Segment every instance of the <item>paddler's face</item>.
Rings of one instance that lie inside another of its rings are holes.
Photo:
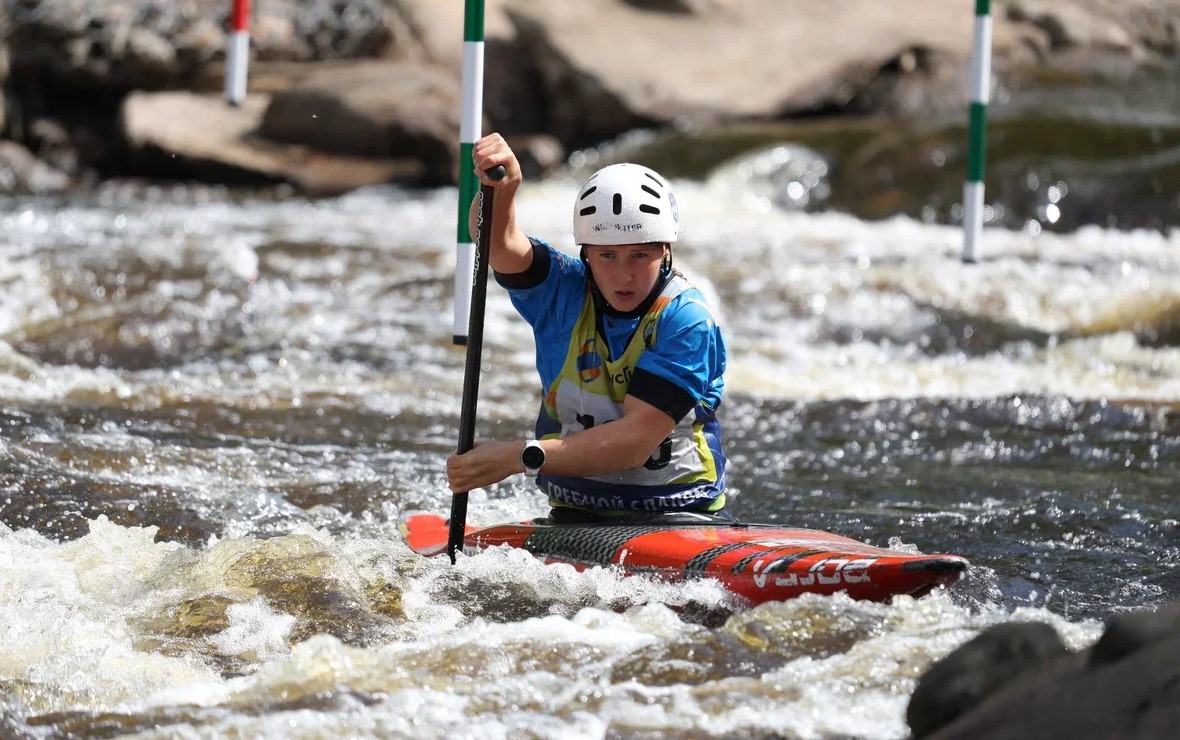
[[[634,310],[648,297],[659,278],[661,265],[670,248],[668,244],[654,243],[598,246],[585,244],[586,257],[596,283],[600,291],[612,308],[624,312]]]

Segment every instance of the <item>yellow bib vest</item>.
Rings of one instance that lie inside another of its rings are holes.
[[[539,474],[538,485],[549,495],[551,505],[634,513],[682,510],[718,510],[725,504],[718,469],[717,422],[712,410],[700,405],[684,417],[641,467],[605,475],[580,478]],[[589,291],[571,337],[571,341],[561,372],[545,393],[538,430],[556,430],[543,434],[543,438],[558,438],[620,419],[631,379],[642,353],[655,344],[660,316],[676,296],[693,287],[681,276],[673,274],[640,321],[621,356],[612,361],[604,340],[598,335],[596,309]]]

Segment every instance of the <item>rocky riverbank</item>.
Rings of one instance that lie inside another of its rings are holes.
[[[220,97],[230,0],[5,0],[4,145],[0,147],[0,187],[9,191],[55,191],[114,177],[193,178],[240,184],[287,182],[310,194],[331,194],[386,180],[434,186],[456,179],[463,5],[425,0],[308,0],[253,4],[249,101],[238,109],[227,109]],[[485,127],[515,136],[535,171],[558,166],[570,151],[608,141],[629,130],[706,130],[725,125],[817,119],[962,122],[973,19],[970,9],[937,0],[843,0],[837,3],[787,3],[777,0],[589,0],[540,3],[508,0],[487,3]],[[995,3],[994,69],[1001,86],[1039,86],[1050,72],[1054,79],[1116,78],[1176,60],[1180,0],[1078,1],[1008,0]]]

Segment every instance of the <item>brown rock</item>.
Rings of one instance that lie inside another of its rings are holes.
[[[433,183],[454,182],[459,134],[460,84],[448,70],[432,65],[386,60],[357,63],[311,73],[300,85],[274,96],[261,122],[261,134],[272,141],[305,145],[321,151],[360,157],[392,158],[409,157],[422,162],[427,180]]]
[[[1128,51],[1133,47],[1133,41],[1129,33],[1114,22],[1103,18],[1082,7],[1050,2],[1046,0],[1017,0],[1010,5],[1009,16],[1012,20],[1028,21],[1041,28],[1048,34],[1050,42],[1054,48],[1084,45],[1104,47]]]
[[[439,2],[435,0],[390,0],[391,12],[399,18],[400,22],[409,28],[422,45],[427,59],[447,68],[458,76],[462,66],[465,8],[462,2]],[[511,39],[515,32],[500,2],[486,3],[484,22],[484,41]]]
[[[540,179],[553,172],[565,162],[566,154],[560,142],[552,136],[538,134],[506,137],[507,143],[511,146],[519,161],[525,179]]]
[[[959,5],[932,0],[845,0],[839,3],[812,3],[802,17],[796,7],[777,0],[752,0],[728,4],[705,4],[690,14],[639,9],[615,0],[534,3],[528,0],[509,0],[505,7],[516,28],[519,46],[537,67],[551,111],[553,133],[566,142],[593,142],[644,124],[664,125],[685,118],[703,121],[775,118],[789,113],[843,105],[857,96],[878,74],[915,49],[936,63],[965,65],[972,47],[972,16]],[[1011,40],[1002,27],[996,31],[996,46],[1003,51]]]
[[[396,179],[420,176],[420,166],[416,161],[343,156],[317,150],[311,147],[276,143],[260,137],[257,132],[263,115],[270,101],[266,96],[248,96],[240,107],[228,107],[218,96],[174,92],[170,93],[134,93],[125,100],[122,113],[123,131],[133,154],[139,161],[174,177],[201,177],[263,181],[287,181],[309,194],[330,195]]]
[[[0,192],[44,193],[63,190],[69,186],[68,176],[42,162],[20,144],[8,141],[0,141]]]

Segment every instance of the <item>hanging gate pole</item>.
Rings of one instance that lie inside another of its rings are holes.
[[[230,106],[239,106],[246,96],[247,86],[249,50],[249,26],[250,0],[232,0],[232,8],[230,20],[230,30],[227,41],[225,72],[225,99]]]
[[[984,206],[984,187],[987,109],[990,94],[992,30],[992,22],[990,14],[990,0],[976,0],[973,53],[971,70],[967,173],[964,188],[964,208],[963,217],[964,235],[963,262],[972,263],[976,261],[979,243],[981,238]]]
[[[458,226],[454,296],[453,342],[457,345],[467,344],[468,322],[471,303],[471,289],[475,264],[475,247],[468,226],[468,208],[478,189],[478,180],[473,172],[472,151],[474,143],[481,136],[484,44],[484,0],[465,0],[462,88],[462,101],[460,129]]]

